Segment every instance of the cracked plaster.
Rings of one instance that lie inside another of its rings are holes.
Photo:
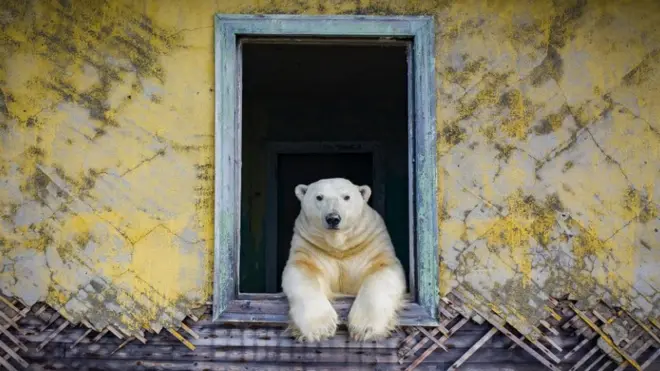
[[[213,3],[192,0],[184,13],[175,2],[96,1],[96,7],[46,0],[27,3],[9,0],[0,7],[1,41],[0,56],[0,289],[31,304],[42,299],[76,324],[84,319],[98,329],[110,325],[130,335],[174,325],[211,298],[213,175],[213,13],[431,14],[437,21],[438,150],[440,215],[441,295],[458,288],[479,308],[494,307],[521,332],[533,336],[549,296],[569,295],[583,307],[601,299],[625,307],[641,318],[658,316],[660,297],[659,193],[660,123],[660,60],[659,5],[654,1],[606,3],[597,1],[540,2],[376,1],[325,1],[304,3],[282,0]]]

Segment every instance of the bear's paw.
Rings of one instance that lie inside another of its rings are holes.
[[[383,308],[377,309],[370,305],[366,305],[359,297],[355,302],[349,313],[348,320],[349,323],[348,327],[352,339],[356,341],[362,341],[381,340],[388,337],[395,327],[396,323],[396,311]]]
[[[338,320],[338,315],[328,300],[311,303],[306,303],[306,305],[292,308],[291,315],[293,322],[291,327],[294,337],[299,341],[313,342],[323,340],[333,336],[336,332]]]

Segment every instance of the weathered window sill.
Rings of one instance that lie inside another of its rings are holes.
[[[289,318],[288,314],[289,308],[288,302],[283,293],[277,294],[239,294],[239,298],[230,301],[227,307],[215,321],[223,323],[289,323]],[[407,299],[403,309],[399,315],[399,326],[438,326],[438,321],[420,305]],[[349,311],[354,301],[354,296],[343,296],[333,300],[333,306],[339,315],[339,324],[346,324]]]

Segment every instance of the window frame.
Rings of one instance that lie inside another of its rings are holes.
[[[223,323],[247,322],[256,323],[288,323],[288,304],[284,294],[256,294],[238,293],[240,236],[241,194],[242,119],[240,49],[239,37],[296,37],[366,39],[386,42],[393,39],[405,39],[413,41],[409,57],[408,131],[409,151],[409,184],[413,192],[409,198],[411,247],[414,254],[410,256],[415,277],[412,295],[407,301],[400,315],[399,326],[433,326],[438,324],[439,295],[436,138],[435,43],[433,18],[429,16],[377,16],[343,15],[314,16],[300,15],[234,15],[216,14],[215,19],[215,177],[214,230],[213,321]],[[346,295],[332,302],[339,315],[340,323],[345,323],[353,298]]]

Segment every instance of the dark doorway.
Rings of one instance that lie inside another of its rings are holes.
[[[374,191],[370,202],[381,214],[385,220],[399,258],[408,273],[409,253],[408,200],[408,83],[407,44],[403,42],[380,45],[369,44],[293,43],[275,40],[252,40],[240,42],[242,61],[242,146],[240,292],[247,293],[280,292],[281,273],[287,258],[294,220],[301,209],[293,188],[298,184],[308,184],[322,178],[341,177],[350,179],[353,183],[370,185]],[[340,148],[319,152],[312,148],[333,142],[374,143],[381,149],[378,162],[374,152],[347,153]],[[297,143],[313,149],[280,152],[269,150],[273,144],[284,142],[295,147]]]

